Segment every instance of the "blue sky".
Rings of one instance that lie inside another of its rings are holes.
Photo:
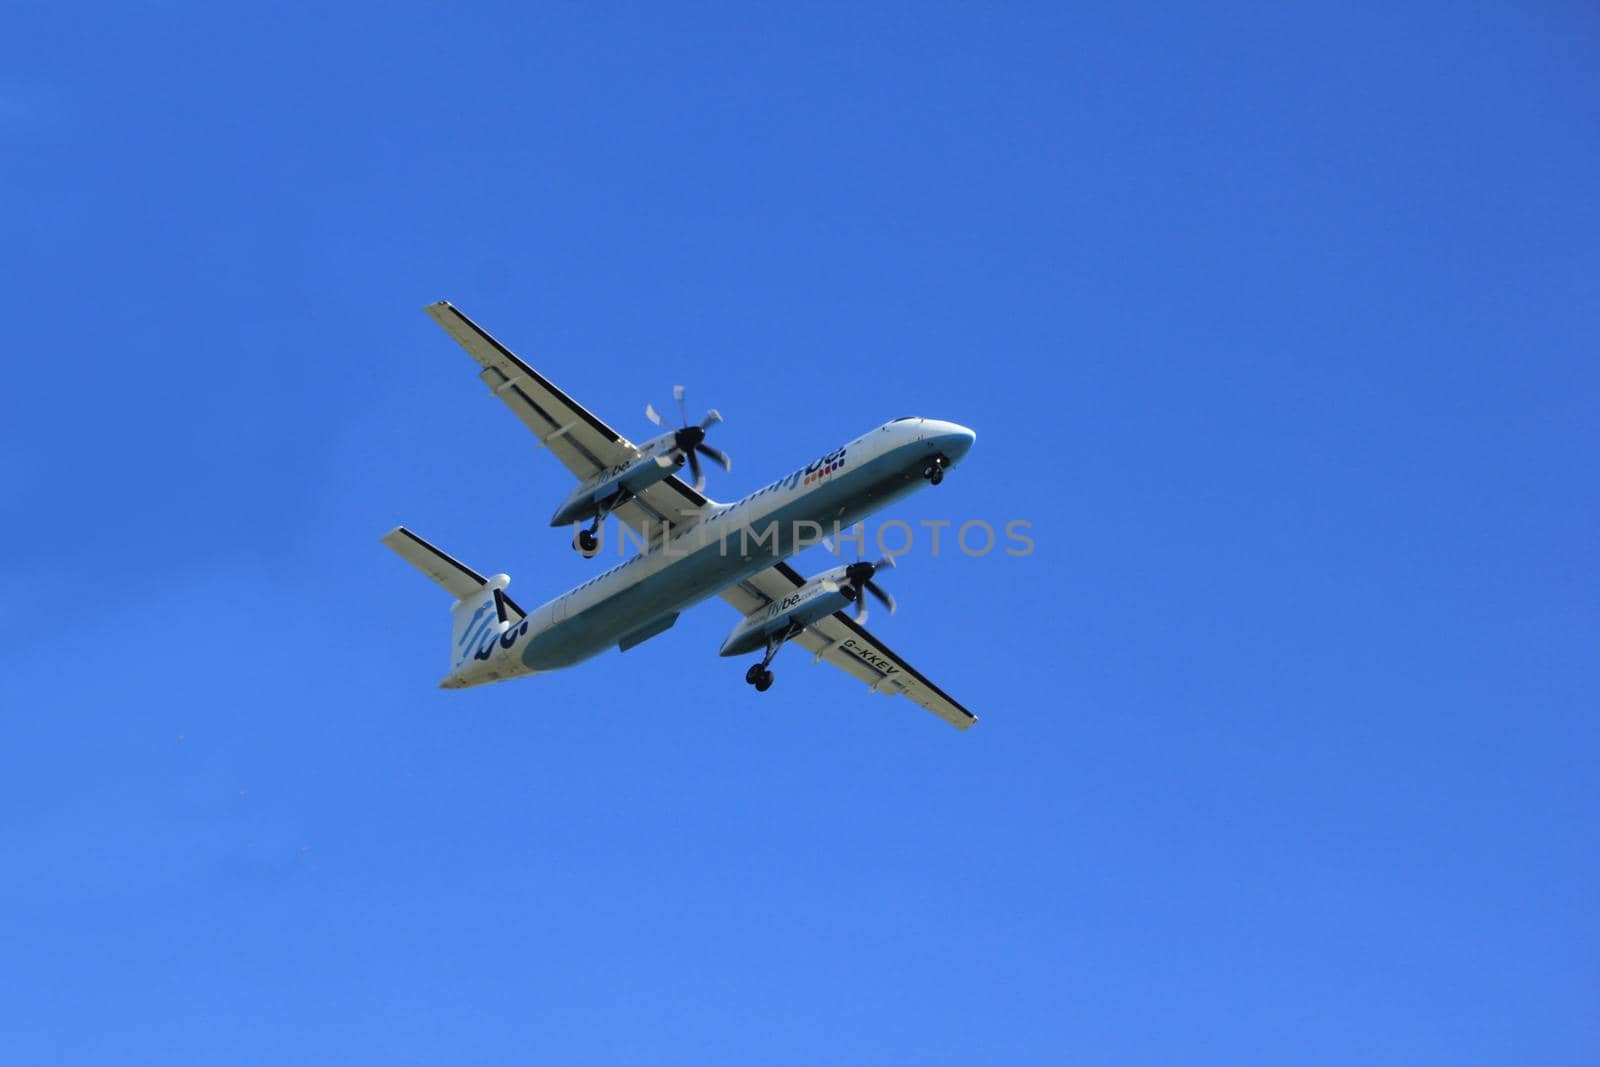
[[[0,265],[7,295],[0,785],[0,1022],[11,1059],[36,1063],[1585,1064],[1600,1056],[1597,528],[1600,22],[1588,5],[682,5],[13,5],[0,70]],[[710,491],[731,500],[889,417],[917,412],[974,426],[978,446],[943,486],[896,505],[886,517],[1033,522],[1032,557],[910,556],[887,578],[902,610],[871,625],[984,718],[967,734],[791,655],[759,698],[715,650],[736,619],[712,601],[645,646],[528,682],[445,693],[447,602],[376,540],[402,521],[537,603],[593,573],[545,523],[570,480],[475,380],[471,363],[418,309],[447,297],[628,435],[678,381],[728,418],[715,434],[737,463]]]

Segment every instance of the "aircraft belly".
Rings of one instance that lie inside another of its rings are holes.
[[[670,563],[666,567],[561,620],[529,641],[521,653],[524,665],[533,670],[549,670],[572,666],[618,644],[622,637],[665,615],[680,612],[762,571],[796,552],[794,524],[810,520],[830,535],[835,521],[847,526],[921,486],[921,458],[897,449],[843,474],[750,522],[750,558],[742,557],[737,526],[728,533],[726,555],[717,539]],[[758,545],[754,542],[774,520],[779,525],[776,552],[769,539]]]

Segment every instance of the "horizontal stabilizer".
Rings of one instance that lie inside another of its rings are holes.
[[[480,593],[489,583],[488,579],[403,527],[397,527],[382,538],[382,542],[459,601]],[[520,618],[526,615],[509,597],[497,590],[497,601],[502,603],[511,616]]]

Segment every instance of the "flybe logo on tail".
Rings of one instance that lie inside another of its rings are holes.
[[[492,653],[496,640],[506,649],[510,649],[517,639],[529,629],[526,617],[509,627],[502,633],[496,633],[495,626],[498,617],[493,599],[488,599],[477,608],[472,617],[463,628],[456,647],[456,667],[463,665],[468,659],[487,660]]]
[[[486,636],[491,636],[496,616],[493,599],[487,599],[477,607],[472,617],[462,629],[457,645],[456,665],[459,666],[465,662]]]

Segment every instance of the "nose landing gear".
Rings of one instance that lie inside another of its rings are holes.
[[[939,485],[944,477],[944,470],[950,466],[950,459],[941,453],[931,457],[921,474],[932,485]]]

